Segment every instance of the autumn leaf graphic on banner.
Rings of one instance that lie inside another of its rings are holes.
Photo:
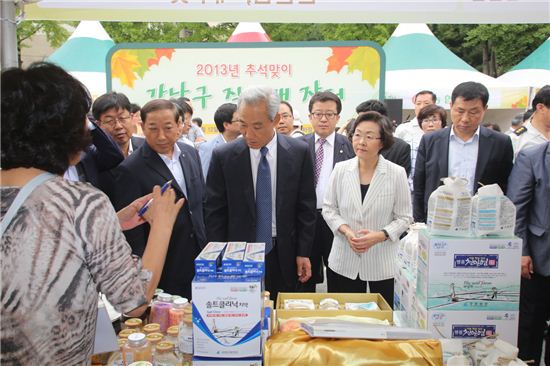
[[[332,47],[333,54],[327,59],[328,63],[327,72],[334,71],[340,73],[344,66],[348,66],[347,72],[352,73],[355,71],[361,71],[362,80],[366,80],[374,87],[380,75],[380,58],[377,51],[371,47]]]
[[[344,66],[348,64],[346,61],[356,47],[331,47],[333,54],[327,60],[329,63],[327,68],[327,72],[334,71],[339,73]]]
[[[118,78],[122,84],[133,88],[136,78],[135,71],[140,65],[138,59],[136,55],[130,51],[125,50],[121,50],[114,53],[111,59],[111,63],[112,75],[113,78]]]
[[[139,49],[121,50],[114,53],[111,60],[112,76],[114,78],[118,78],[122,84],[133,88],[135,79],[143,79],[144,75],[149,71],[152,66],[157,65],[162,57],[166,57],[170,60],[174,52],[174,49],[161,48],[159,49]]]

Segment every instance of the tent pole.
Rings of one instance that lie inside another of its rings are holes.
[[[12,0],[0,0],[1,30],[1,68],[3,69],[11,67],[18,67],[17,39],[16,34],[16,29],[17,27],[15,18],[16,10],[15,2]]]

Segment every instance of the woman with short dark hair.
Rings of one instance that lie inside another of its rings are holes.
[[[412,210],[406,172],[404,168],[388,161],[380,155],[380,151],[391,146],[393,142],[393,135],[387,129],[386,117],[376,112],[368,112],[358,116],[351,130],[351,141],[356,157],[343,162],[337,163],[332,173],[324,200],[322,215],[334,234],[334,241],[328,260],[327,276],[328,292],[366,292],[368,283],[370,292],[379,293],[393,306],[393,281],[399,237],[412,221]]]
[[[129,230],[144,222],[137,212],[152,196],[142,197],[116,214],[105,195],[89,184],[64,180],[61,176],[69,166],[79,162],[81,152],[90,142],[86,116],[92,102],[85,87],[61,68],[47,63],[37,63],[26,69],[7,69],[1,75],[1,102],[2,124],[1,147],[1,189],[2,245],[1,350],[0,363],[31,365],[89,365],[92,352],[98,305],[98,291],[102,292],[118,311],[137,316],[146,309],[160,278],[174,221],[183,201],[174,203],[175,195],[172,189],[161,195],[159,186],[154,188],[154,202],[146,214],[150,220],[151,230],[148,243],[142,258],[133,257],[121,229]],[[25,197],[24,193],[31,188],[35,188]]]

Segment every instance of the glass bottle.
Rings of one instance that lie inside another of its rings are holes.
[[[177,326],[172,326],[167,329],[167,334],[165,338],[165,342],[166,341],[173,343],[174,345],[177,344],[179,332],[179,327]]]
[[[151,310],[150,319],[150,323],[158,323],[160,326],[160,330],[164,334],[169,326],[169,311],[172,307],[172,295],[165,293],[160,293],[157,297],[152,306]]]
[[[171,342],[162,342],[157,345],[157,351],[155,357],[154,366],[180,366],[180,361],[174,351],[174,344]]]
[[[124,324],[125,324],[125,329],[134,329],[138,331],[141,331],[142,325],[143,323],[141,319],[137,318],[131,318],[127,320],[126,320]]]
[[[118,342],[119,350],[116,351],[112,353],[107,362],[107,366],[124,366],[123,353],[123,348],[127,341],[127,339],[118,339]]]
[[[153,333],[160,333],[160,324],[156,323],[149,323],[143,327],[143,333],[145,333],[147,335]]]
[[[192,319],[190,314],[185,316],[180,324],[178,342],[178,350],[184,363],[187,362],[191,364],[193,356],[193,330]]]
[[[172,326],[179,325],[184,316],[185,312],[185,308],[188,304],[188,300],[186,298],[180,297],[181,298],[176,298],[173,302],[173,306],[169,311],[169,326]]]
[[[145,334],[141,333],[133,333],[128,336],[128,340],[124,346],[123,350],[123,354],[124,360],[126,366],[134,362],[139,361],[147,361],[152,362],[152,354],[151,347],[146,338]]]

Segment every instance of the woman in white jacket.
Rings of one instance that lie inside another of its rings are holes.
[[[352,145],[357,157],[337,164],[333,170],[324,200],[322,215],[334,234],[334,239],[328,262],[328,292],[366,293],[368,281],[370,292],[380,293],[391,306],[393,305],[393,282],[399,237],[408,227],[412,220],[412,210],[406,172],[402,167],[386,160],[379,154],[381,150],[390,146],[393,142],[392,132],[384,129],[384,117],[376,112],[369,112],[359,116],[352,127]]]

